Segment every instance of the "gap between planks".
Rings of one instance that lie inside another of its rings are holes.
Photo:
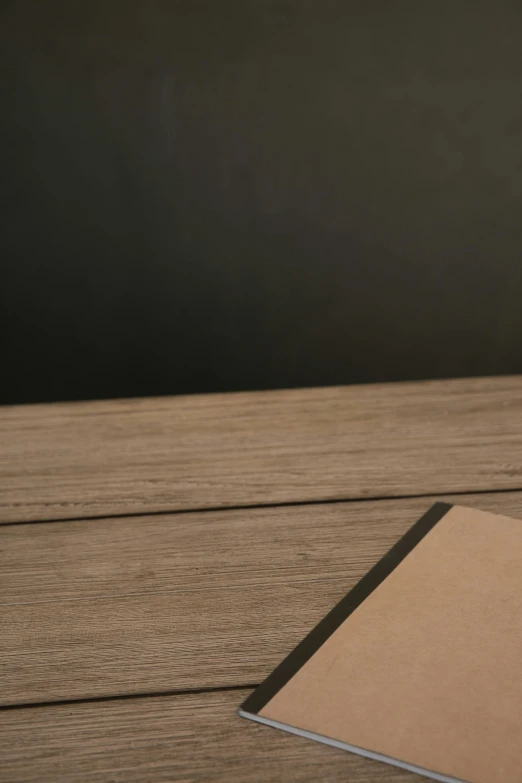
[[[39,519],[19,520],[0,522],[0,528],[5,527],[40,524],[49,524],[67,522],[81,522],[88,523],[92,521],[127,519],[158,516],[173,516],[189,514],[199,514],[229,511],[247,511],[261,509],[271,509],[357,503],[388,501],[395,501],[426,498],[433,499],[447,497],[449,493],[455,498],[473,495],[489,495],[511,493],[522,491],[522,486],[517,485],[512,487],[475,490],[470,488],[455,492],[416,493],[401,495],[371,496],[359,498],[336,498],[331,500],[325,499],[252,504],[194,508],[184,509],[170,509],[146,512],[142,511],[134,513],[115,513],[83,517],[63,517]]]

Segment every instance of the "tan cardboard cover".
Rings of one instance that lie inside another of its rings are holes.
[[[472,783],[522,783],[522,521],[454,505],[393,571],[342,624],[259,712],[260,716],[369,750],[437,773]]]

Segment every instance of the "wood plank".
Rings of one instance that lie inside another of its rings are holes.
[[[0,520],[7,521],[84,517],[228,506],[261,505],[277,503],[522,488],[522,377],[512,377],[151,399],[6,407],[0,409]]]
[[[83,599],[138,596],[147,594],[274,586],[289,584],[289,580],[352,579],[362,575],[402,534],[431,503],[432,499],[418,498],[395,501],[375,501],[215,511],[167,515],[101,519],[6,526],[0,530],[0,604],[37,603],[79,598]],[[517,503],[522,494],[485,496],[484,504]]]
[[[256,781],[271,782],[316,783],[322,781],[345,783],[418,783],[426,779],[395,768],[241,719],[234,712],[247,694],[244,690],[237,692],[149,698],[19,709],[0,712],[0,757],[2,761],[1,780],[5,783],[131,783],[166,783],[171,780],[180,783],[252,783]]]
[[[0,662],[2,681],[0,704],[25,703],[133,693],[145,693],[257,683],[288,649],[298,642],[308,619],[314,624],[345,592],[346,580],[320,580],[304,583],[292,580],[286,585],[187,591],[126,597],[7,606],[0,609],[0,624],[4,630],[1,643]]]
[[[4,527],[0,533],[0,628],[0,665],[3,675],[0,703],[9,704],[259,683],[302,637],[392,545],[432,502],[427,498],[416,499],[211,512],[142,518],[98,520]],[[458,497],[455,501],[522,518],[522,492]]]

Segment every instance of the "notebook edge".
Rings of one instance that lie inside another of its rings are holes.
[[[239,716],[253,721],[260,724],[269,726],[303,738],[319,742],[335,748],[399,768],[427,777],[442,783],[466,783],[466,781],[405,762],[388,756],[328,737],[273,720],[257,714],[247,712],[241,706],[237,711]]]

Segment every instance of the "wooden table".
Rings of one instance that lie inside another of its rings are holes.
[[[0,672],[0,782],[73,782],[259,781],[420,781],[420,777],[242,720],[234,712],[249,692],[438,497],[522,517],[522,377],[238,394],[0,408]]]

